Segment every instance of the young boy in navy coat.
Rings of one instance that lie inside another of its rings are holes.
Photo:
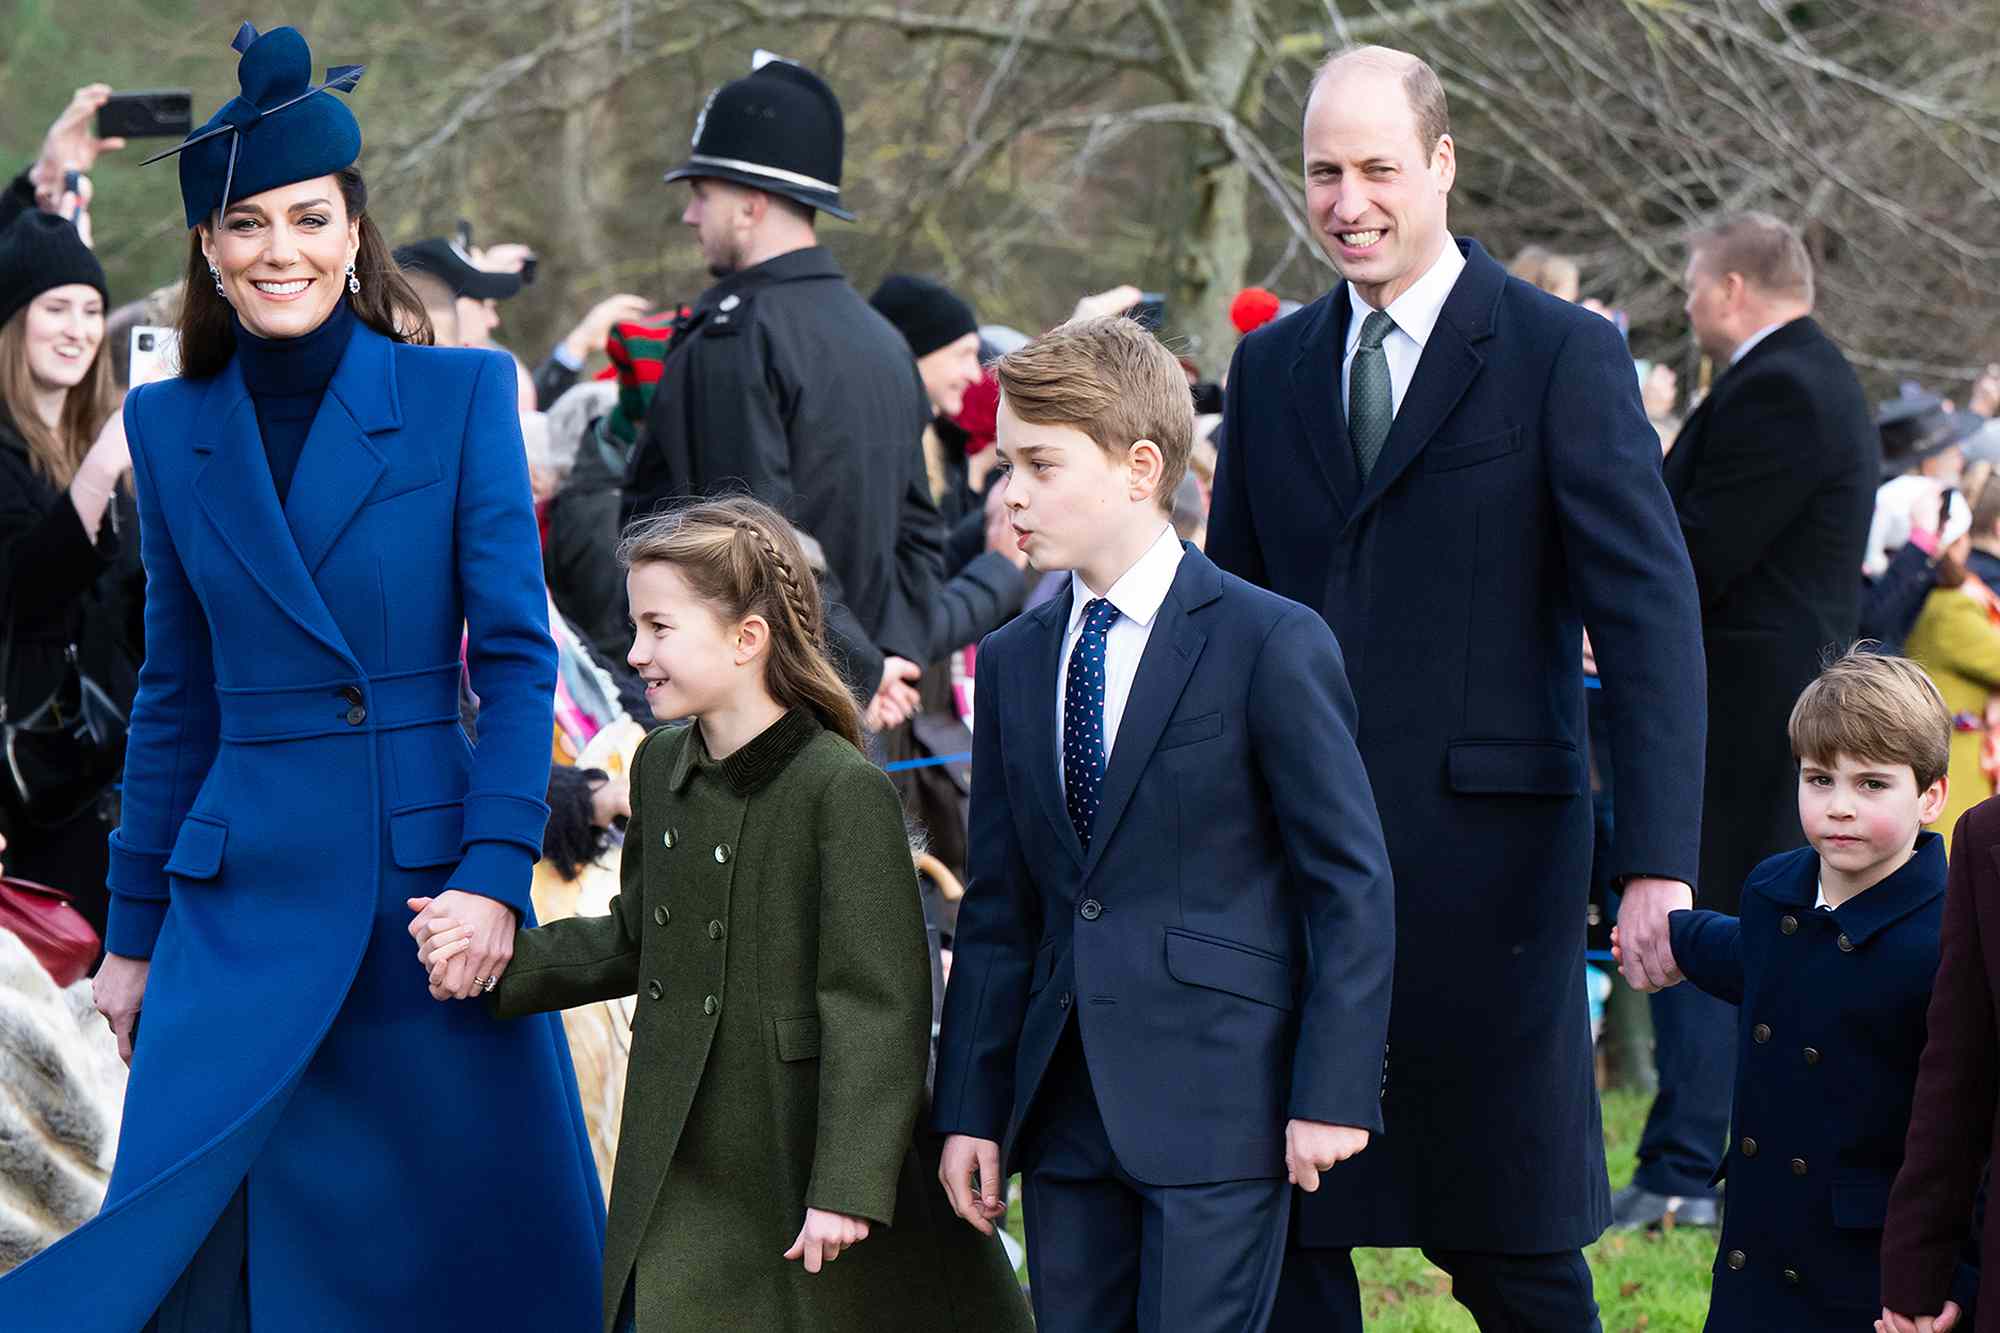
[[[1191,399],[1176,359],[1133,321],[1074,322],[1036,339],[999,362],[998,444],[1011,526],[1038,569],[1071,571],[1069,590],[985,639],[977,658],[969,885],[960,914],[939,1048],[933,1123],[947,1138],[940,1175],[955,1211],[983,1232],[1004,1212],[1003,1181],[1020,1168],[1038,1333],[1243,1333],[1267,1326],[1287,1234],[1291,1181],[1308,1190],[1379,1131],[1393,950],[1393,888],[1371,789],[1354,741],[1355,711],[1333,635],[1312,611],[1225,574],[1173,535],[1166,508],[1184,471],[1194,426]]]
[[[1904,658],[1851,653],[1827,668],[1797,699],[1788,727],[1798,767],[1798,813],[1811,846],[1765,860],[1746,880],[1740,918],[1707,911],[1677,911],[1669,917],[1674,963],[1701,990],[1739,1006],[1739,1050],[1730,1143],[1719,1175],[1726,1183],[1726,1212],[1706,1328],[1709,1333],[1867,1333],[1882,1310],[1879,1253],[1890,1187],[1902,1160],[1940,942],[1947,859],[1942,837],[1923,830],[1945,804],[1951,715],[1922,668]],[[1968,1305],[1977,1274],[1966,1271],[1958,1295]]]

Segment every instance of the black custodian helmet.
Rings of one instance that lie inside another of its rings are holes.
[[[663,177],[668,182],[692,178],[719,179],[780,195],[847,221],[855,217],[840,204],[840,183],[844,145],[844,124],[840,103],[826,83],[806,67],[759,51],[752,73],[714,90],[698,118],[688,159]]]

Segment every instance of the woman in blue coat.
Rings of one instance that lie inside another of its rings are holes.
[[[305,40],[286,27],[259,37],[247,24],[237,38],[242,92],[181,147],[180,176],[192,241],[181,328],[183,377],[137,390],[126,403],[148,586],[145,659],[130,730],[122,825],[112,837],[107,958],[97,994],[132,1062],[119,1152],[101,1216],[0,1283],[0,1327],[12,1333],[281,1333],[362,1329],[571,1330],[596,1322],[604,1214],[565,1043],[554,1019],[501,1025],[480,1006],[435,1005],[408,954],[408,898],[440,894],[477,925],[476,978],[505,966],[515,924],[532,924],[528,887],[544,824],[554,666],[511,364],[499,354],[429,348],[427,322],[365,211],[357,124],[339,97],[360,71],[338,67],[315,89]],[[457,720],[461,636],[480,713],[476,748]]]

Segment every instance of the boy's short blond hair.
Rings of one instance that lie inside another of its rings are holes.
[[[1015,416],[1028,424],[1069,427],[1087,434],[1107,455],[1120,460],[1138,440],[1152,440],[1162,455],[1163,471],[1155,501],[1167,513],[1186,470],[1194,431],[1193,398],[1187,375],[1174,355],[1139,323],[1122,316],[1072,321],[1039,336],[999,360],[995,368],[1004,402]]]
[[[1801,693],[1792,712],[1788,728],[1794,759],[1830,767],[1840,754],[1859,761],[1911,767],[1920,793],[1947,774],[1952,717],[1937,687],[1921,667],[1907,658],[1866,652],[1857,647],[1833,662]]]

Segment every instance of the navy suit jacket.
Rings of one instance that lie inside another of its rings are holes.
[[[1397,888],[1397,963],[1383,1144],[1331,1173],[1300,1209],[1299,1234],[1307,1245],[1400,1245],[1536,1253],[1589,1243],[1608,1221],[1608,1191],[1584,993],[1585,922],[1592,837],[1579,634],[1587,621],[1614,716],[1611,745],[1618,803],[1613,873],[1695,879],[1705,730],[1704,670],[1695,583],[1628,352],[1612,323],[1511,278],[1473,242],[1460,242],[1467,259],[1432,331],[1377,465],[1361,484],[1343,416],[1339,376],[1350,305],[1345,285],[1239,343],[1230,379],[1207,548],[1219,566],[1319,610],[1339,638],[1359,712],[1359,746],[1377,793]]]
[[[1106,773],[1088,854],[1067,817],[1058,764],[1057,671],[1072,601],[1067,591],[986,638],[977,658],[969,886],[961,907],[940,1043],[933,1121],[936,1129],[1003,1141],[1008,1158],[1071,1011],[1075,1011],[1099,1108],[1118,1162],[1139,1181],[1166,1186],[1282,1175],[1285,1121],[1294,1117],[1378,1130],[1393,943],[1391,881],[1369,782],[1353,743],[1353,708],[1335,639],[1310,611],[1223,574],[1189,547],[1145,647]]]

